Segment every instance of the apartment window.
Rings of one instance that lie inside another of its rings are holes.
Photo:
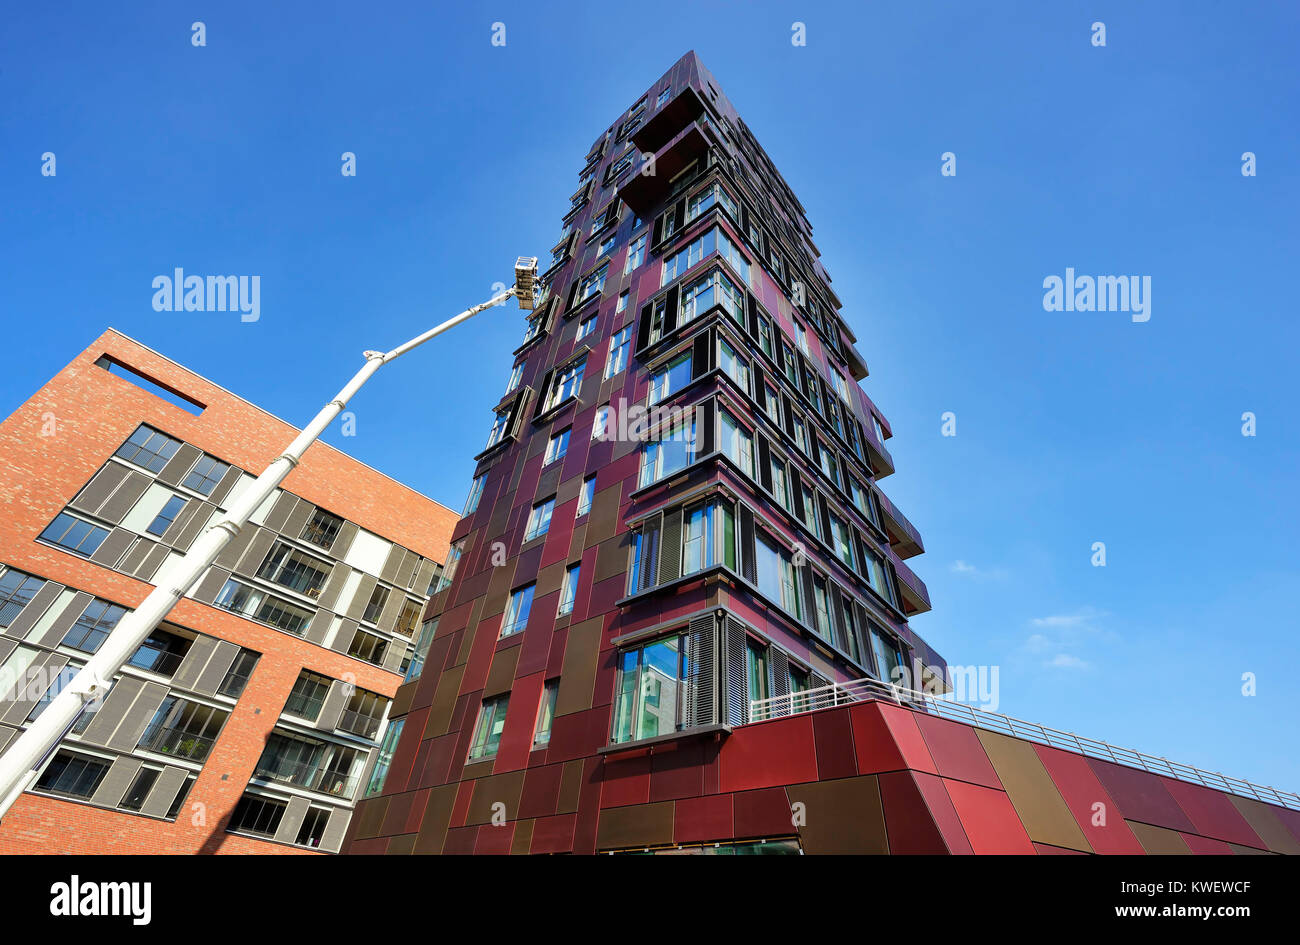
[[[862,663],[862,656],[859,642],[857,622],[855,618],[853,601],[848,596],[842,596],[842,611],[844,618],[844,634],[846,638],[850,656],[854,661]]]
[[[155,768],[147,767],[142,767],[134,777],[118,807],[122,810],[137,812],[141,810],[147,798],[149,792],[161,771]]]
[[[432,592],[436,594],[451,584],[456,572],[464,549],[465,539],[450,546],[447,561]]]
[[[243,833],[266,837],[274,837],[287,807],[286,803],[257,795],[246,793],[241,797],[232,814],[230,823],[227,829],[231,832]]]
[[[172,495],[146,528],[147,533],[156,536],[162,536],[188,501],[180,495]]]
[[[35,784],[37,790],[56,795],[86,799],[92,797],[111,767],[109,761],[60,749]]]
[[[682,575],[692,574],[720,563],[735,571],[736,560],[734,510],[730,503],[715,500],[686,510],[683,517],[682,546]]]
[[[815,629],[818,635],[828,641],[834,643],[831,620],[830,603],[826,580],[820,576],[813,576],[815,615]]]
[[[596,270],[585,277],[580,284],[577,299],[580,303],[602,292],[604,287],[608,270],[608,262],[605,262]]]
[[[420,617],[421,605],[417,602],[408,598],[404,601],[396,623],[394,629],[396,633],[409,637],[414,635]]]
[[[379,666],[383,664],[390,642],[386,639],[363,629],[358,628],[355,632],[347,653],[348,656]]]
[[[502,626],[499,636],[503,638],[522,631],[526,628],[530,613],[535,588],[535,584],[529,584],[512,592],[503,620]]]
[[[759,533],[756,537],[756,577],[759,590],[768,598],[796,617],[803,616],[791,555],[765,535]]]
[[[615,314],[620,314],[627,309],[629,292],[624,290],[618,297],[616,304]]]
[[[201,457],[182,482],[183,486],[206,496],[210,495],[214,488],[230,467],[227,463],[222,462],[210,456],[205,455]]]
[[[521,347],[541,336],[543,323],[540,314],[529,317],[526,323],[526,330],[525,335],[521,343]]]
[[[726,410],[719,410],[718,417],[719,448],[748,476],[752,478],[754,474],[752,437]]]
[[[255,767],[254,776],[285,783],[338,797],[352,797],[357,785],[357,775],[365,760],[365,753],[349,747],[276,730],[268,738],[264,749]]]
[[[313,599],[317,598],[332,569],[332,564],[320,560],[283,542],[276,542],[258,570],[257,576]]]
[[[629,570],[629,593],[636,593],[655,585],[656,579],[656,564],[660,539],[660,529],[657,525],[647,524],[634,533],[633,542],[632,564]]]
[[[506,435],[509,425],[511,409],[508,405],[495,413],[486,448],[490,448],[501,442]]]
[[[371,595],[360,619],[365,622],[376,623],[388,601],[391,591],[387,586],[376,584],[372,591]]]
[[[764,410],[769,419],[779,427],[782,425],[781,404],[777,388],[765,381],[764,386]]]
[[[378,734],[383,717],[389,706],[389,699],[359,687],[354,687],[348,702],[344,708],[336,726],[337,730],[346,732],[371,740]]]
[[[481,706],[469,755],[471,761],[495,756],[498,751],[508,708],[509,696],[507,694],[485,700]]]
[[[885,632],[874,624],[870,624],[870,632],[873,654],[879,679],[886,682],[901,683],[904,677],[905,666],[902,654],[899,648]]]
[[[724,339],[720,339],[720,365],[728,376],[745,392],[749,392],[750,371],[748,362],[737,354],[734,348]]]
[[[580,392],[585,366],[585,359],[580,359],[557,371],[552,381],[542,411],[548,411],[577,396]]]
[[[805,701],[798,698],[798,694],[806,692],[811,688],[810,673],[790,663],[789,670],[789,685],[791,694],[795,696],[791,707],[797,711],[807,708]]]
[[[128,660],[128,665],[147,671],[169,676],[175,673],[193,641],[161,628],[157,628],[149,634],[145,640]]]
[[[46,582],[42,579],[10,568],[0,576],[0,627],[8,627]]]
[[[64,645],[87,652],[94,653],[126,612],[125,608],[95,598],[90,603],[65,635],[61,642]]]
[[[595,313],[582,320],[579,325],[575,340],[581,340],[594,332],[598,318],[598,314]]]
[[[885,437],[884,429],[882,424],[875,414],[871,414],[871,420],[875,434],[878,442],[883,444]]]
[[[804,511],[803,522],[818,539],[822,538],[822,531],[816,505],[816,495],[812,489],[805,484],[801,484],[801,489]]]
[[[669,734],[680,728],[680,702],[687,671],[684,636],[678,635],[624,652],[619,656],[619,677],[616,685],[612,741],[618,743]]]
[[[556,705],[559,682],[558,678],[546,681],[540,700],[538,714],[533,743],[535,749],[549,744]]]
[[[830,512],[829,517],[830,528],[829,541],[837,555],[844,564],[850,568],[854,568],[854,557],[852,537],[847,525],[836,513]]]
[[[800,387],[799,367],[793,350],[786,340],[782,337],[780,344],[783,358],[784,372],[791,384],[798,388]]]
[[[843,375],[836,369],[830,368],[828,373],[832,386],[841,398],[847,404],[851,404],[851,401],[847,382]]]
[[[800,351],[811,358],[811,352],[808,343],[806,330],[803,325],[796,320],[794,323],[797,344]]]
[[[770,320],[765,316],[759,315],[757,320],[758,322],[759,340],[760,348],[770,359],[774,359],[772,326]]]
[[[599,246],[597,256],[604,256],[612,250],[617,241],[617,233],[612,233],[602,240]]]
[[[687,222],[693,220],[717,204],[722,206],[734,220],[739,218],[736,202],[721,184],[714,182],[696,193],[688,199],[686,217]]]
[[[717,247],[717,228],[712,228],[692,241],[672,256],[664,259],[660,285],[666,285],[716,251]],[[665,236],[668,236],[668,222],[666,218],[665,223]]]
[[[401,733],[405,723],[405,718],[390,723],[386,730],[364,793],[364,797],[370,797],[381,792],[391,767],[393,756],[399,743]]]
[[[142,424],[116,451],[115,455],[157,473],[161,471],[180,446],[180,441]]]
[[[214,602],[214,606],[220,607],[296,635],[300,635],[312,617],[312,612],[237,580],[231,579],[226,582]]]
[[[87,557],[92,556],[109,533],[109,530],[74,517],[65,512],[59,514],[56,518],[41,534],[40,538],[72,553]]]
[[[840,486],[839,464],[834,454],[825,443],[819,443],[820,448],[819,453],[822,470],[834,485]]]
[[[514,364],[510,375],[505,393],[509,393],[516,389],[521,381],[524,368],[526,362],[522,360]]]
[[[237,700],[242,694],[261,655],[245,648],[241,648],[218,688],[218,693]]]
[[[544,457],[543,466],[548,465],[566,456],[571,432],[571,426],[566,428],[552,435],[549,440]]]
[[[752,638],[746,638],[746,660],[747,694],[750,701],[767,699],[769,696],[767,648]]]
[[[714,305],[721,305],[738,324],[743,323],[744,313],[744,296],[729,278],[718,269],[697,280],[682,292],[678,323],[680,325],[687,324],[711,309]]]
[[[612,377],[626,368],[628,361],[628,350],[630,342],[631,326],[626,326],[617,332],[613,337],[604,373],[605,378]]]
[[[415,642],[414,650],[404,676],[404,681],[409,681],[418,677],[422,674],[427,654],[435,635],[438,624],[438,617],[423,621],[419,635]]]
[[[773,455],[770,460],[770,473],[772,484],[772,491],[779,505],[788,511],[791,509],[790,486],[787,475],[787,469],[785,463]]]
[[[593,416],[591,435],[591,440],[605,440],[612,439],[616,436],[616,432],[611,426],[611,408],[608,404],[597,408]]]
[[[284,712],[314,721],[318,717],[332,682],[330,678],[307,670],[302,670],[293,687],[284,707]]]
[[[793,419],[794,438],[797,446],[805,455],[809,455],[808,438],[804,422],[802,418],[796,415]]]
[[[528,541],[546,534],[549,529],[555,502],[553,497],[533,506],[528,520],[523,540]]]
[[[325,550],[330,550],[343,525],[343,519],[321,508],[315,508],[311,517],[304,527],[299,539],[315,545]]]
[[[140,738],[137,748],[198,762],[205,761],[229,714],[225,711],[170,695],[165,697]]]
[[[482,495],[486,479],[486,473],[476,476],[474,479],[462,513],[462,517],[466,517],[473,513],[477,508]]]
[[[690,383],[692,376],[692,355],[688,349],[651,374],[649,390],[648,403],[652,405],[668,398]]]
[[[671,94],[671,86],[670,88],[666,88],[659,93],[656,102],[656,108],[662,107],[663,104],[668,101]]]
[[[566,570],[563,579],[560,599],[557,611],[557,617],[572,613],[575,605],[578,583],[580,575],[580,562],[569,566]]]
[[[884,562],[877,554],[869,550],[866,553],[865,569],[865,576],[871,588],[892,605],[897,605],[891,582],[889,581]]]
[[[640,267],[644,262],[647,239],[646,233],[638,237],[630,244],[628,254],[625,263],[624,274],[627,274]]]
[[[646,442],[642,448],[639,487],[645,487],[677,472],[694,462],[697,449],[694,417],[683,421],[663,431],[657,439]]]
[[[313,848],[319,847],[329,820],[330,812],[326,809],[311,807],[305,814],[294,842],[298,845]]]
[[[580,490],[575,518],[580,518],[589,512],[594,497],[595,481],[595,476],[593,475],[588,477],[584,478]]]

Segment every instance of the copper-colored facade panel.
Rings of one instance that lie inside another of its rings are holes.
[[[598,849],[603,850],[671,844],[673,838],[674,802],[661,802],[608,809],[601,812],[596,843]]]
[[[1230,797],[1233,804],[1255,832],[1265,843],[1271,852],[1293,855],[1300,855],[1300,843],[1287,829],[1278,817],[1274,815],[1267,805],[1253,799],[1235,796]]]
[[[569,627],[556,703],[555,715],[561,716],[591,708],[597,665],[602,623],[601,619],[594,619]]]
[[[1152,855],[1191,855],[1191,851],[1179,832],[1172,830],[1136,821],[1127,821],[1128,825],[1146,852]]]
[[[875,775],[867,775],[833,781],[812,782],[788,787],[786,793],[792,805],[802,804],[804,808],[792,810],[792,831],[798,818],[798,834],[805,852],[812,854],[887,854],[889,849],[879,786]]]
[[[976,733],[996,771],[1019,817],[1032,841],[1089,852],[1094,852],[1030,743],[981,729],[976,729]]]

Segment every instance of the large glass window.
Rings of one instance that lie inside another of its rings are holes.
[[[438,625],[438,617],[422,622],[419,635],[415,643],[413,654],[405,674],[404,681],[409,681],[420,676]]]
[[[830,642],[835,643],[832,628],[830,602],[826,580],[820,576],[815,576],[813,581],[814,591],[815,617],[815,629],[819,636]]]
[[[312,616],[312,612],[237,580],[229,579],[214,600],[214,606],[223,608],[296,635],[301,635]]]
[[[845,623],[844,630],[849,653],[853,660],[862,663],[862,656],[860,643],[858,622],[855,616],[853,601],[846,596],[842,596],[842,611]]]
[[[801,604],[791,556],[765,535],[757,534],[755,543],[756,557],[756,579],[760,592],[797,618],[802,616]]]
[[[681,573],[687,576],[720,563],[734,570],[736,566],[735,547],[734,510],[729,502],[715,500],[687,509],[684,513],[682,536],[683,540]]]
[[[746,640],[746,658],[747,694],[750,701],[760,700],[769,698],[767,648],[752,638]]]
[[[465,539],[450,546],[448,558],[432,592],[437,593],[451,584],[457,570],[464,549]]]
[[[718,416],[719,448],[748,476],[752,478],[754,474],[752,437],[726,410],[720,410]]]
[[[394,753],[398,745],[405,722],[404,718],[390,723],[386,731],[365,789],[364,796],[369,797],[381,792],[390,769]]]
[[[891,604],[896,605],[896,599],[883,560],[875,553],[868,549],[864,566],[864,575],[872,589]]]
[[[245,792],[241,797],[232,814],[227,831],[273,838],[288,806],[284,802]]]
[[[687,223],[705,212],[716,204],[720,204],[729,214],[734,219],[739,219],[736,202],[720,183],[715,182],[696,193],[687,201]]]
[[[206,759],[229,713],[223,710],[169,695],[165,697],[146,728],[138,743],[139,748],[198,762]]]
[[[571,427],[567,427],[550,437],[544,457],[543,466],[549,465],[567,455],[571,431]]]
[[[494,756],[498,752],[508,708],[509,696],[507,694],[484,700],[481,707],[469,755],[470,760],[476,760]]]
[[[850,568],[855,567],[855,561],[852,536],[846,523],[835,513],[829,513],[830,531],[829,539],[837,555],[844,564]]]
[[[683,636],[674,636],[621,654],[619,658],[619,677],[616,688],[612,740],[617,743],[672,733],[681,727],[681,705],[684,692],[683,681],[688,674]]]
[[[467,499],[462,513],[462,517],[466,517],[473,513],[477,508],[483,492],[487,474],[484,473],[474,478],[469,495]]]
[[[551,383],[543,409],[545,411],[556,407],[579,394],[585,369],[585,359],[580,359],[562,368],[558,369]]]
[[[743,324],[744,314],[744,296],[729,278],[716,269],[692,283],[682,291],[678,320],[678,325],[686,324],[701,316],[715,305],[721,305],[736,322]]]
[[[60,513],[41,534],[40,538],[72,553],[86,557],[92,556],[109,533],[108,529],[85,521],[65,513]]]
[[[111,763],[105,759],[59,750],[35,784],[37,790],[53,794],[78,798],[90,798],[108,773]]]
[[[490,448],[503,440],[506,435],[509,425],[511,409],[508,405],[495,413],[486,448]]]
[[[642,448],[639,488],[647,486],[679,471],[694,461],[696,454],[695,420],[693,416],[663,431],[657,439],[646,442]]]
[[[191,489],[205,496],[209,495],[230,467],[225,463],[210,456],[203,455],[182,481],[183,486]]]
[[[98,599],[91,601],[61,641],[62,645],[92,653],[96,652],[103,641],[115,627],[127,609]]]
[[[329,677],[306,670],[302,670],[297,678],[284,707],[284,712],[314,721],[318,717],[332,683]]]
[[[359,628],[355,632],[347,653],[350,656],[378,666],[382,665],[386,657],[390,641],[385,638]]]
[[[535,748],[549,744],[556,705],[559,683],[559,679],[552,679],[545,683],[540,702],[533,744]]]
[[[772,484],[772,491],[779,505],[788,511],[791,507],[790,486],[787,476],[787,470],[784,462],[773,455],[770,460],[770,472]]]
[[[0,576],[0,627],[8,627],[46,582],[42,579],[10,568]]]
[[[871,642],[878,678],[886,682],[902,683],[904,666],[903,657],[899,648],[883,630],[872,623],[870,629]]]
[[[567,568],[563,578],[560,599],[557,611],[557,616],[563,616],[571,613],[575,606],[578,583],[580,575],[580,563],[574,563]]]
[[[579,288],[577,301],[581,302],[598,294],[603,291],[608,270],[608,262],[606,262],[583,279]]]
[[[657,578],[657,561],[661,530],[657,524],[647,523],[634,534],[632,564],[629,573],[629,593],[636,593],[655,585]]]
[[[584,478],[582,483],[579,495],[575,518],[579,518],[587,514],[590,510],[594,496],[595,482],[595,475]]]
[[[156,536],[162,536],[167,530],[185,505],[187,500],[179,495],[172,495],[167,500],[163,507],[157,514],[151,523],[146,528],[147,533]]]
[[[506,637],[522,631],[526,628],[530,613],[535,588],[535,584],[529,584],[512,592],[503,620],[500,637]]]
[[[546,534],[549,529],[555,502],[554,496],[534,506],[531,510],[523,540],[528,541]]]
[[[284,783],[338,797],[351,798],[355,793],[361,770],[365,763],[366,753],[355,748],[277,730],[272,732],[254,770],[254,776]]]
[[[310,519],[305,525],[299,539],[308,542],[326,550],[331,548],[343,525],[343,519],[321,508],[315,508]]]
[[[314,599],[318,597],[332,569],[330,563],[314,557],[283,542],[276,542],[264,560],[258,571],[257,576]]]
[[[630,344],[631,326],[625,326],[615,333],[613,337],[604,373],[604,378],[609,378],[625,369],[628,362],[628,349]]]
[[[260,658],[261,654],[247,649],[241,648],[218,688],[218,693],[234,699],[238,699],[246,686],[249,679]]]
[[[645,258],[645,254],[647,239],[646,235],[642,234],[630,244],[625,264],[624,273],[629,273],[643,264]]]
[[[652,405],[668,398],[690,383],[692,375],[692,354],[688,349],[652,373],[650,379],[648,403]]]
[[[376,623],[386,606],[391,594],[391,588],[381,584],[376,584],[372,591],[369,599],[361,617],[362,622]]]
[[[115,455],[146,468],[155,473],[161,471],[180,446],[180,441],[164,434],[150,427],[142,425],[116,450]]]

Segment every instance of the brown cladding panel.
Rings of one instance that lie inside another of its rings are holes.
[[[1182,836],[1176,831],[1135,821],[1125,821],[1148,855],[1190,855],[1191,852]]]
[[[977,728],[976,733],[1031,840],[1059,847],[1064,847],[1085,852],[1093,852],[1078,824],[1045,768],[1031,743]]]
[[[658,803],[609,808],[601,811],[596,841],[597,848],[603,850],[670,844],[673,838],[674,810],[675,806],[672,800]]]
[[[804,824],[798,830],[805,853],[813,854],[884,854],[889,852],[882,804],[876,776],[870,775],[831,781],[813,782],[787,787],[786,792],[791,804],[803,803]]]
[[[571,627],[568,632],[556,702],[555,715],[562,716],[591,708],[596,674],[603,618],[595,618]]]

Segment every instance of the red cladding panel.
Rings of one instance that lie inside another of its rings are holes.
[[[945,778],[944,784],[976,854],[1032,854],[1036,851],[1007,796],[1003,791]]]
[[[1199,855],[1233,855],[1232,847],[1226,842],[1201,836],[1196,834],[1182,833],[1182,838],[1192,853]]]
[[[1195,834],[1241,845],[1267,849],[1266,844],[1251,828],[1227,796],[1221,792],[1199,785],[1168,778],[1160,778],[1163,784],[1195,826]]]
[[[1035,744],[1035,749],[1093,850],[1100,854],[1121,854],[1140,855],[1146,853],[1124,821],[1125,814],[1104,788],[1084,756]]]
[[[943,835],[949,851],[955,855],[970,855],[974,852],[950,797],[944,786],[943,780],[937,776],[913,771],[913,776],[920,791],[927,804],[931,816]]]
[[[534,854],[559,853],[568,852],[572,850],[576,817],[572,814],[539,818],[534,823],[530,852]]]
[[[721,754],[721,791],[726,792],[738,791],[817,780],[817,763],[814,743],[812,719],[805,715],[738,728],[723,743]]]
[[[603,786],[600,799],[600,806],[604,808],[646,803],[649,802],[651,757],[648,753],[628,758],[606,759],[603,771],[600,776]]]
[[[675,749],[668,748],[651,755],[650,802],[683,798],[696,797],[705,793],[705,751],[707,743],[700,740],[679,743]]]
[[[858,772],[855,760],[853,728],[848,708],[812,713],[818,776],[821,781],[855,776]]]
[[[793,835],[796,831],[793,825],[791,806],[784,789],[775,788],[734,794],[735,837],[740,838],[752,838]]]
[[[902,771],[880,774],[878,779],[886,823],[889,853],[899,855],[941,855],[949,852],[940,830],[934,821],[911,772]]]
[[[915,713],[915,719],[940,775],[947,779],[961,780],[1000,790],[1002,785],[973,728],[967,725],[920,713]]]
[[[1034,841],[1033,845],[1036,852],[1040,855],[1088,855],[1081,851],[1035,842]]]
[[[674,818],[674,843],[690,843],[729,839],[734,836],[733,795],[723,794],[677,800],[675,805]]]
[[[547,816],[555,813],[558,803],[558,798],[564,767],[560,763],[529,768],[526,772],[520,800],[518,818],[524,820]]]
[[[1178,831],[1196,833],[1196,828],[1165,787],[1158,775],[1097,759],[1088,759],[1089,764],[1106,790],[1123,811],[1125,818]]]
[[[474,853],[481,855],[506,855],[510,853],[515,827],[515,822],[509,821],[499,826],[488,824],[480,825]]]
[[[911,712],[875,701],[849,707],[859,772],[865,774],[910,768],[936,775],[936,770]]]

